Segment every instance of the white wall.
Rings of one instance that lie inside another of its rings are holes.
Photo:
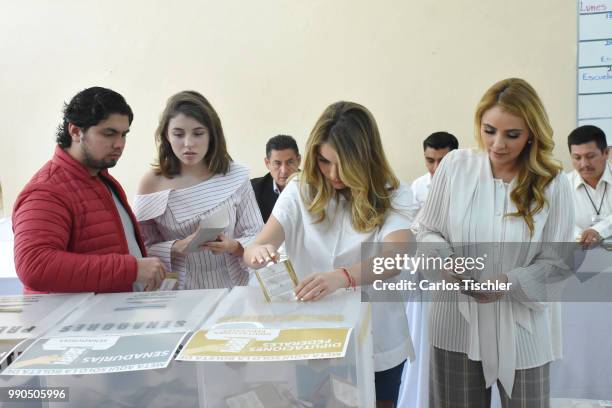
[[[167,97],[183,89],[196,89],[210,99],[221,117],[232,157],[252,167],[254,175],[263,174],[264,141],[280,132],[294,135],[302,148],[318,116],[329,103],[342,99],[358,101],[368,107],[377,118],[388,155],[400,178],[408,181],[423,173],[421,140],[434,130],[447,130],[456,134],[464,146],[473,144],[472,114],[476,103],[487,87],[504,77],[519,76],[529,80],[544,100],[556,133],[558,157],[568,164],[564,138],[575,125],[576,2],[568,0],[490,0],[442,0],[437,2],[349,0],[181,1],[45,1],[4,1],[0,6],[0,136],[0,181],[4,187],[4,213],[9,214],[16,196],[34,172],[52,155],[55,129],[60,122],[62,104],[83,88],[99,85],[113,88],[124,95],[136,114],[123,157],[112,173],[121,181],[130,197],[154,156],[153,132]]]

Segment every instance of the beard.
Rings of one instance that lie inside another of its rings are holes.
[[[83,143],[81,143],[81,148],[83,155],[84,163],[86,167],[97,170],[102,170],[114,167],[117,163],[119,159],[96,159],[92,157],[92,156]]]

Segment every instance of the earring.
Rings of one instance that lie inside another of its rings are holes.
[[[528,144],[532,144],[532,140],[530,140],[532,139],[528,140]]]

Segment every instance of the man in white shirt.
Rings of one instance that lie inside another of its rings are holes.
[[[417,360],[411,363],[405,368],[402,383],[401,397],[398,406],[427,407],[429,402],[427,397],[428,393],[429,360],[430,344],[427,332],[427,324],[430,304],[419,297],[407,302],[406,313],[408,317],[409,327],[417,357]],[[423,141],[423,147],[425,163],[428,172],[414,181],[411,186],[413,201],[417,211],[423,207],[427,199],[432,178],[442,160],[450,151],[458,148],[458,141],[454,135],[446,132],[434,132]],[[415,221],[411,228],[416,231],[418,227]],[[414,279],[420,279],[418,273]]]
[[[425,163],[428,173],[418,178],[413,182],[411,187],[414,199],[420,209],[424,204],[427,198],[432,178],[441,161],[450,151],[458,148],[458,141],[454,135],[446,132],[434,132],[423,141],[423,146]]]
[[[568,145],[574,170],[568,174],[574,192],[573,196],[576,214],[575,223],[576,240],[584,245],[595,244],[612,236],[612,169],[608,159],[609,150],[604,132],[596,126],[584,125],[573,130],[568,137]]]

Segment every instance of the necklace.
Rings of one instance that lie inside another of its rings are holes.
[[[604,190],[600,204],[598,209],[596,205],[591,197],[585,184],[583,183],[582,185],[595,211],[597,216],[599,216],[602,208],[606,193],[607,189],[607,183],[605,183]]]

